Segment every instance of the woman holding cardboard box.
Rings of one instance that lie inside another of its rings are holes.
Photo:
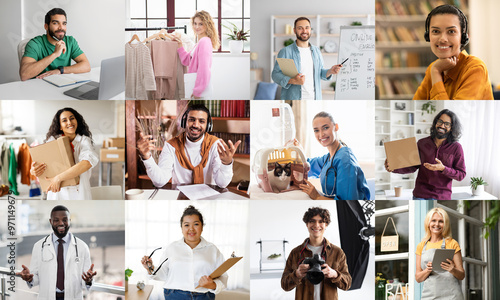
[[[460,246],[456,240],[452,239],[450,220],[446,211],[440,208],[433,208],[428,212],[424,221],[425,236],[421,242],[417,245],[416,254],[416,269],[415,280],[420,283],[423,282],[422,299],[463,299],[460,282],[458,281],[465,278]],[[433,266],[433,260],[436,253],[436,249],[455,249],[453,259],[447,259],[441,262],[439,266]]]
[[[63,172],[53,177],[45,178],[51,182],[47,190],[47,200],[92,200],[90,185],[91,168],[98,164],[99,159],[93,145],[92,135],[87,124],[83,118],[77,111],[72,108],[64,108],[59,110],[53,118],[52,123],[46,136],[46,142],[50,142],[62,136],[67,136],[70,140],[75,162],[75,165]],[[31,173],[38,177],[42,176],[48,165],[43,163],[32,162]],[[62,187],[60,186],[63,181],[79,176],[79,185]]]

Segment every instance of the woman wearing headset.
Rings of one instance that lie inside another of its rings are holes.
[[[306,180],[306,184],[301,184],[299,187],[308,194],[311,199],[326,199],[347,200],[363,200],[370,199],[370,192],[364,174],[359,165],[351,149],[338,138],[338,124],[335,123],[333,118],[328,112],[319,112],[313,119],[313,128],[316,138],[320,144],[328,149],[328,153],[321,157],[309,158],[308,161],[310,168],[308,176],[320,177],[323,195],[320,195],[312,184]]]
[[[417,245],[416,254],[416,271],[415,278],[418,283],[423,282],[422,300],[429,299],[453,299],[458,300],[463,299],[463,297],[459,280],[463,280],[465,277],[462,260],[461,250],[456,240],[452,239],[450,222],[447,212],[440,208],[433,208],[427,214],[424,223],[424,227],[426,234],[422,241]],[[433,272],[432,262],[436,249],[454,249],[455,253],[452,260],[448,259],[439,265],[446,272]]]
[[[50,182],[47,195],[48,200],[92,200],[90,185],[91,168],[98,164],[99,159],[93,145],[92,134],[82,115],[72,108],[67,107],[59,110],[55,115],[46,137],[46,143],[55,140],[61,136],[67,136],[70,140],[74,155],[75,165],[63,172],[51,178],[47,178]],[[33,162],[31,168],[31,174],[40,177],[44,172],[48,165]],[[65,180],[77,177],[79,175],[79,185],[73,186],[61,187],[61,183]]]
[[[415,100],[493,100],[493,93],[486,66],[479,58],[469,55],[464,49],[469,41],[467,30],[467,18],[457,7],[450,5],[442,5],[433,9],[428,15],[425,25],[425,40],[430,43],[431,51],[439,58],[431,64],[426,70],[425,77],[413,98]]]
[[[196,35],[197,43],[190,53],[183,48],[181,39],[176,37],[178,44],[178,54],[183,65],[188,67],[188,73],[196,73],[196,79],[192,95],[186,95],[186,97],[191,96],[192,99],[211,99],[212,97],[211,93],[212,89],[211,80],[212,50],[217,50],[220,46],[218,33],[211,16],[207,11],[198,11],[191,19],[192,28]]]
[[[184,211],[180,221],[183,238],[170,244],[164,252],[160,261],[162,262],[156,269],[150,256],[144,256],[141,261],[142,265],[152,277],[152,279],[164,281],[164,296],[166,300],[184,299],[209,300],[215,299],[215,294],[217,294],[226,288],[228,277],[226,273],[214,280],[208,276],[224,262],[223,256],[215,245],[207,241],[201,236],[204,224],[202,214],[195,207],[190,205]]]

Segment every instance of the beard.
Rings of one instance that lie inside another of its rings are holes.
[[[186,135],[188,139],[192,142],[195,142],[199,140],[205,133],[205,128],[204,130],[201,126],[200,128],[197,127],[192,126],[187,129],[189,130],[186,130]],[[195,129],[199,131],[199,132],[200,133],[196,134],[191,133],[191,129]]]
[[[62,30],[57,31],[53,31],[49,28],[48,30],[49,34],[51,37],[55,37],[59,40],[61,40],[65,37],[66,31]],[[61,38],[59,38],[56,34],[60,33],[62,32],[63,34]]]
[[[437,127],[436,130],[436,138],[439,139],[447,139],[451,132],[452,131],[447,131],[443,133],[441,133],[438,129]]]
[[[62,233],[61,234],[57,228],[57,226],[52,226],[53,231],[55,235],[59,238],[64,238],[67,234],[69,230],[70,226],[69,225],[64,227],[64,232]]]
[[[301,41],[305,42],[309,40],[310,36],[310,33],[309,35],[308,33],[306,38],[304,38],[300,35],[296,33],[296,38]]]

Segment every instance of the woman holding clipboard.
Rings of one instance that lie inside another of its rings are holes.
[[[215,245],[207,241],[201,236],[204,224],[202,214],[194,206],[190,205],[184,211],[180,221],[183,238],[170,244],[165,250],[160,260],[160,263],[156,269],[150,256],[144,256],[141,261],[142,265],[148,272],[152,279],[164,281],[164,296],[166,300],[188,299],[205,300],[213,300],[217,294],[226,288],[228,276],[225,273],[216,279],[213,279],[207,276],[224,263],[224,257]]]
[[[463,299],[463,296],[459,280],[463,280],[465,277],[462,260],[461,251],[457,241],[452,238],[450,222],[448,215],[442,208],[433,208],[427,214],[424,222],[424,226],[426,234],[422,241],[417,245],[416,256],[416,273],[415,278],[418,283],[423,282],[422,299]],[[439,265],[446,272],[433,272],[432,262],[436,249],[454,249],[455,253],[452,260],[448,259]]]

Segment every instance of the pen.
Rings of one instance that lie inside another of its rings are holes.
[[[346,58],[341,64],[342,65],[350,58]]]
[[[54,36],[52,36],[54,40],[59,41],[60,41],[58,38],[53,35]]]

